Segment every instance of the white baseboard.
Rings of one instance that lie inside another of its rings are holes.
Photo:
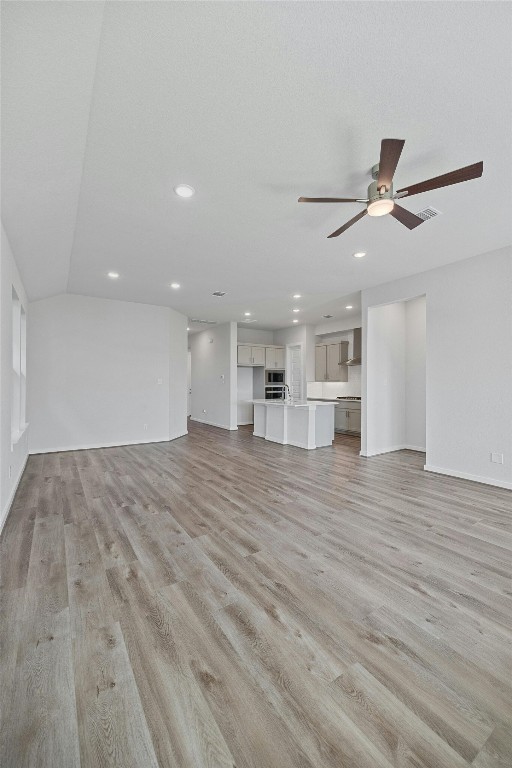
[[[185,431],[177,433],[171,436],[166,440],[169,441],[169,442],[180,438],[185,436],[188,435],[188,430],[185,430]]]
[[[283,444],[288,445],[289,445],[303,449],[308,450],[313,450],[317,448],[317,446],[309,446],[306,444],[301,443],[297,442],[287,441],[289,442]]]
[[[190,417],[191,421],[203,424],[220,428],[225,430],[232,431],[236,431],[238,427],[232,427],[222,424],[201,419]]]
[[[30,455],[34,455],[48,453],[55,453],[75,451],[96,449],[137,445],[156,443],[168,442],[188,434],[187,430],[186,432],[180,433],[172,437],[166,436],[159,439],[141,440],[125,442],[100,443],[84,444],[79,445],[62,447],[32,450],[29,451]]]
[[[252,424],[255,422],[251,421],[244,421],[242,422],[238,422],[238,426],[254,425]]]
[[[444,475],[467,480],[510,490],[512,490],[512,482],[506,481],[501,481],[497,479],[476,475],[470,473],[460,472],[430,465],[424,465],[424,470],[428,472]]]
[[[2,533],[4,526],[9,514],[11,507],[13,501],[23,474],[25,470],[28,459],[29,454],[27,454],[24,461],[16,481],[14,484],[8,499],[4,508],[2,511],[2,516],[0,522],[0,534]]]
[[[319,447],[328,447],[326,446],[309,446],[306,444],[297,442],[289,441],[283,442],[279,440],[268,437],[262,434],[253,433],[253,435],[257,437],[261,437],[270,442],[281,445],[289,445],[294,447],[298,447],[302,449],[309,450],[313,450]]]
[[[364,457],[371,457],[385,454],[402,450],[412,450],[422,452],[427,452],[425,448],[404,444],[393,446],[386,449],[372,452],[366,452],[360,451],[360,455]]]

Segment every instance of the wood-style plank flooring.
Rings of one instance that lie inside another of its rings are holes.
[[[250,428],[231,433],[191,423],[189,435],[175,442],[31,456],[1,539],[2,623],[2,740],[0,762],[3,768],[201,768],[205,766],[246,768],[509,768],[512,764],[512,492],[422,472],[424,455],[406,451],[370,459],[359,458],[356,438],[338,436],[333,447],[310,452],[253,438]]]

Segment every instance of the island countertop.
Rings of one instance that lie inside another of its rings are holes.
[[[315,400],[299,400],[291,402],[287,402],[282,400],[276,400],[256,399],[251,402],[255,405],[276,406],[298,408],[304,408],[318,406],[331,406],[335,404],[334,402]]]
[[[252,401],[254,405],[254,424],[253,435],[269,441],[308,449],[331,446],[334,438],[335,404],[330,402],[299,400],[290,403],[283,400],[256,399]]]

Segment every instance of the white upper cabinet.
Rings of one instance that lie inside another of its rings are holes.
[[[252,347],[247,345],[238,345],[238,365],[252,365]]]
[[[276,347],[275,350],[275,356],[276,368],[285,370],[286,365],[286,351],[284,347]]]
[[[257,366],[265,366],[265,347],[239,344],[238,347],[238,354],[237,359],[238,365]]]
[[[268,346],[259,345],[257,346],[246,344],[238,344],[237,364],[240,366],[262,366],[268,369],[285,369],[286,352],[284,347]]]
[[[252,356],[254,365],[260,365],[265,366],[265,347],[252,347]]]
[[[265,352],[265,365],[266,369],[285,369],[285,351],[284,347],[266,347]]]

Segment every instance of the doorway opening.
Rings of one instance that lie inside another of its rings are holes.
[[[369,456],[404,449],[427,452],[426,376],[426,295],[368,309],[367,344],[366,423],[363,435],[362,455]]]

